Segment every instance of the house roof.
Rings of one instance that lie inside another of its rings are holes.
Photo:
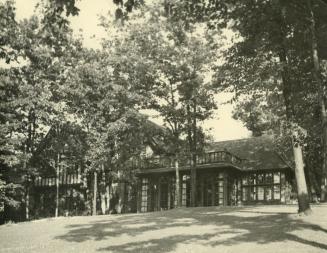
[[[262,136],[236,140],[224,141],[211,143],[207,144],[206,151],[228,151],[234,155],[242,159],[242,163],[240,166],[243,171],[260,170],[268,170],[275,169],[290,168],[291,162],[284,158],[278,153],[273,141],[273,137],[268,135],[264,135]]]
[[[227,167],[236,169],[243,172],[252,171],[267,170],[286,169],[290,169],[292,164],[287,158],[283,157],[278,153],[274,144],[273,137],[265,135],[258,137],[254,137],[245,139],[233,140],[209,143],[206,145],[205,152],[208,154],[212,152],[215,153],[223,151],[232,155],[238,158],[239,163],[235,164],[231,161],[212,161],[202,163],[197,165],[198,170],[199,169],[218,168]],[[167,166],[162,167],[138,169],[138,174],[149,174],[154,173],[173,172],[175,167]],[[180,170],[188,170],[190,169],[189,165],[180,164]]]

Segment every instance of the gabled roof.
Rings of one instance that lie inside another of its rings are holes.
[[[264,135],[264,136],[235,140],[216,142],[207,144],[206,151],[228,151],[243,160],[240,166],[242,170],[246,171],[257,170],[266,170],[275,169],[290,168],[291,162],[285,159],[278,153],[273,141],[273,137],[268,135]]]

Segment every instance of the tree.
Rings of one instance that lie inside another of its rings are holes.
[[[1,36],[0,47],[0,59],[4,59],[6,63],[10,63],[10,61],[16,60],[18,55],[16,39],[18,34],[18,25],[15,19],[15,9],[13,1],[5,1],[4,3],[0,3],[0,26],[1,24],[0,32]]]
[[[144,7],[144,12],[149,13],[145,19],[139,14],[131,15],[120,31],[120,38],[116,39],[117,44],[108,41],[107,45],[118,45],[116,54],[123,55],[124,65],[129,76],[131,84],[143,91],[147,99],[145,108],[156,110],[164,120],[169,133],[171,145],[168,155],[175,156],[174,160],[176,175],[176,190],[177,206],[181,205],[179,169],[179,162],[186,153],[192,153],[192,161],[200,149],[196,150],[196,144],[200,142],[200,138],[196,138],[196,134],[202,131],[197,124],[197,121],[201,122],[210,117],[215,106],[213,99],[214,91],[211,86],[210,82],[205,83],[204,78],[206,72],[208,72],[212,57],[215,51],[210,48],[208,40],[198,38],[195,34],[201,30],[196,27],[186,27],[183,20],[170,18],[162,5],[157,5],[153,7]],[[210,37],[206,32],[202,33],[204,38]],[[138,72],[130,73],[132,69]],[[186,135],[188,141],[185,143]]]
[[[60,90],[65,80],[66,72],[72,64],[74,52],[78,52],[81,43],[73,39],[72,32],[62,18],[57,17],[57,22],[47,23],[48,19],[45,13],[40,22],[35,16],[30,19],[17,23],[14,19],[14,9],[8,2],[7,7],[8,21],[2,18],[1,21],[8,23],[12,26],[17,25],[9,32],[5,42],[7,51],[3,55],[9,64],[11,60],[21,61],[17,68],[10,65],[6,69],[2,69],[2,83],[4,90],[2,104],[2,121],[1,119],[3,141],[1,157],[4,164],[13,170],[19,168],[20,173],[24,173],[26,179],[24,183],[25,193],[26,218],[29,219],[29,184],[31,177],[35,172],[30,164],[30,160],[38,144],[49,128],[57,122],[64,121],[67,115],[65,105],[60,102]]]
[[[98,177],[99,174],[107,173],[111,178],[119,171],[123,172],[125,168],[122,165],[123,162],[140,153],[142,148],[142,127],[145,122],[145,117],[141,116],[137,111],[138,107],[143,103],[144,99],[143,95],[134,87],[130,84],[129,79],[130,73],[125,71],[126,69],[122,68],[123,63],[120,58],[112,54],[112,47],[106,51],[83,50],[83,55],[73,71],[69,73],[69,84],[65,92],[65,100],[69,106],[72,113],[79,118],[79,123],[87,135],[86,139],[88,148],[85,160],[88,164],[85,173],[93,173],[93,214],[96,215],[96,207],[98,191],[98,185],[100,185],[100,196],[104,190],[102,188],[110,187],[110,182],[104,182],[104,177]]]
[[[316,19],[313,6],[314,6],[314,3],[312,0],[306,0],[309,14],[311,39],[312,54],[313,68],[312,70],[314,81],[317,87],[318,95],[318,100],[320,105],[321,111],[322,134],[322,139],[323,147],[322,145],[323,153],[322,171],[321,190],[321,201],[327,201],[327,193],[326,195],[327,187],[327,128],[327,115],[325,101],[326,94],[325,93],[325,88],[322,79],[320,67],[320,62],[318,52],[318,41],[316,33],[316,23],[315,19]],[[315,4],[319,9],[319,2]]]
[[[298,190],[299,212],[305,212],[310,209],[308,199],[304,171],[304,166],[302,157],[303,137],[305,127],[302,123],[307,121],[303,116],[303,101],[312,102],[308,95],[314,95],[314,90],[307,84],[308,76],[307,72],[299,73],[299,69],[305,69],[308,50],[304,40],[302,31],[305,31],[305,23],[299,22],[299,10],[303,7],[298,2],[270,1],[256,3],[249,1],[242,2],[224,1],[222,6],[212,8],[216,11],[209,24],[221,25],[220,21],[217,16],[221,17],[225,26],[229,22],[230,27],[236,31],[241,39],[228,50],[227,61],[228,70],[221,69],[226,74],[234,77],[227,82],[233,82],[232,89],[238,94],[253,94],[257,96],[265,96],[267,92],[271,94],[276,93],[282,96],[284,108],[283,114],[277,113],[281,120],[286,119],[286,125],[290,131],[290,137],[292,141]],[[306,92],[305,101],[301,96]],[[295,82],[302,84],[296,86]]]

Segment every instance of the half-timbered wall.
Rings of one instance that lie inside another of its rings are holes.
[[[259,172],[249,173],[243,176],[241,181],[242,189],[242,202],[247,203],[255,202],[272,203],[288,203],[290,198],[289,193],[286,185],[290,185],[286,178],[286,174],[283,172],[277,171],[269,172]]]

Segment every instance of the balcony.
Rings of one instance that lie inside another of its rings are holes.
[[[221,163],[234,165],[237,166],[241,164],[242,160],[238,157],[226,151],[216,151],[212,152],[208,152],[203,154],[197,155],[196,160],[197,165],[221,164]],[[157,157],[145,158],[137,160],[134,160],[133,168],[144,170],[149,169],[172,168],[174,167],[174,157],[162,156],[161,157]],[[179,158],[179,167],[189,167],[191,163],[190,162],[190,157],[184,156]]]
[[[65,174],[60,176],[59,179],[59,184],[62,185],[77,185],[82,183],[81,176],[79,173],[76,173],[72,174]],[[35,186],[41,187],[44,186],[55,186],[56,184],[56,177],[37,177],[34,182]]]

